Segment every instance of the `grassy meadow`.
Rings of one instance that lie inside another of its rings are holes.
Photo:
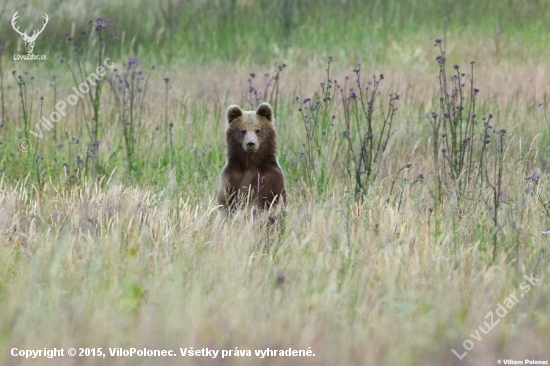
[[[495,365],[506,360],[550,361],[550,70],[549,2],[533,0],[441,1],[282,0],[176,1],[34,1],[23,4],[7,0],[0,7],[0,365]],[[278,136],[278,159],[284,171],[288,200],[282,231],[243,211],[228,219],[220,214],[215,199],[225,158],[225,111],[233,103],[251,111],[265,100],[273,105]],[[39,29],[45,12],[50,20],[35,42],[34,55],[47,54],[47,61],[14,60],[14,54],[26,55],[25,44],[10,24],[16,10],[20,29]],[[111,356],[110,349],[174,350],[174,357]],[[24,358],[12,352],[64,348],[65,357]],[[255,350],[311,350],[314,356],[255,356]],[[180,348],[219,350],[217,357],[180,356]],[[87,77],[106,61],[115,65],[102,77]],[[78,356],[79,349],[101,349],[106,356]],[[77,349],[77,357],[65,355],[70,347]],[[66,101],[62,116],[55,107]],[[251,357],[234,351],[250,350]],[[70,94],[79,102],[70,106]]]

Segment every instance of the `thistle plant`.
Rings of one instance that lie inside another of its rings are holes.
[[[2,54],[4,47],[3,45],[0,45],[0,96],[1,116],[1,123],[3,124],[5,121],[6,114],[5,113],[5,107],[4,84],[3,71],[2,58]]]
[[[316,184],[319,195],[326,191],[329,176],[327,171],[329,166],[330,150],[329,138],[336,116],[332,112],[332,108],[335,98],[336,93],[339,88],[337,82],[331,79],[330,72],[330,65],[332,61],[332,56],[329,56],[327,64],[325,81],[320,84],[321,92],[314,94],[313,98],[305,98],[302,102],[298,96],[296,98],[298,109],[301,115],[306,134],[305,139],[307,176],[310,186]]]
[[[140,166],[139,156],[139,152],[142,146],[142,139],[144,134],[142,133],[143,121],[142,117],[143,111],[143,107],[148,85],[152,70],[146,73],[137,67],[139,63],[137,58],[130,58],[123,66],[122,70],[114,69],[114,74],[108,75],[107,79],[114,97],[117,114],[117,118],[121,128],[125,146],[125,152],[128,173],[133,172],[138,170]]]
[[[456,196],[459,201],[470,188],[476,188],[471,186],[475,181],[476,156],[480,156],[478,151],[475,151],[476,141],[481,140],[476,131],[478,124],[476,110],[476,98],[480,90],[474,86],[474,60],[470,64],[470,73],[463,72],[458,64],[453,65],[453,74],[448,76],[446,68],[447,58],[440,39],[435,39],[435,45],[440,50],[436,60],[439,65],[439,86],[438,111],[431,114],[433,158],[436,172],[436,200],[441,201],[442,184],[449,190],[456,191]]]
[[[505,137],[507,132],[506,129],[496,130],[492,128],[492,137],[487,138],[485,145],[490,146],[493,150],[493,154],[492,161],[489,161],[489,158],[482,160],[482,165],[485,181],[492,191],[493,204],[492,205],[493,210],[492,214],[493,224],[493,261],[495,261],[497,252],[498,234],[500,230],[499,223],[499,208],[501,203],[503,178],[504,159],[507,146]],[[487,150],[484,150],[483,156],[485,157]]]
[[[376,111],[376,105],[380,95],[379,90],[380,83],[384,80],[384,75],[373,75],[371,81],[365,87],[361,80],[361,71],[360,66],[352,71],[356,74],[354,86],[348,89],[345,84],[341,91],[341,100],[343,105],[345,130],[342,134],[347,146],[348,160],[352,163],[346,165],[348,176],[355,182],[355,199],[362,199],[370,184],[376,179],[381,167],[381,163],[391,135],[394,118],[397,111],[396,103],[401,97],[396,93],[390,94],[386,111],[377,116]]]
[[[73,36],[66,32],[66,40],[73,45],[73,49],[77,62],[77,68],[75,72],[69,63],[65,63],[69,69],[76,87],[81,83],[87,83],[90,74],[87,69],[87,58],[95,59],[97,67],[103,67],[105,56],[105,50],[107,38],[115,40],[119,38],[111,34],[105,37],[104,30],[112,24],[100,17],[88,21],[92,28],[91,37],[86,30],[82,30],[79,36]],[[88,106],[91,110],[91,115],[88,114],[83,103],[81,103],[82,111],[85,118],[89,139],[90,139],[87,150],[87,159],[95,159],[94,170],[97,174],[99,170],[99,159],[96,159],[98,154],[102,130],[100,111],[101,101],[101,92],[104,81],[100,76],[94,80],[90,81],[89,91],[86,95],[88,103]],[[87,38],[90,43],[95,45],[97,42],[97,47],[84,47],[83,42]]]
[[[248,89],[247,102],[252,110],[265,101],[272,105],[275,117],[277,116],[277,112],[279,100],[279,87],[280,75],[287,65],[283,63],[277,67],[274,74],[266,73],[263,76],[263,85],[259,87],[254,86],[254,81],[256,77],[256,73],[250,73],[248,80]]]
[[[165,102],[164,120],[165,132],[166,132],[165,137],[166,137],[165,141],[169,143],[166,144],[166,150],[167,159],[172,165],[173,157],[173,139],[172,130],[174,125],[173,122],[169,122],[168,115],[168,111],[169,93],[170,87],[169,85],[170,79],[167,77],[164,78],[165,86],[165,98],[164,102]]]

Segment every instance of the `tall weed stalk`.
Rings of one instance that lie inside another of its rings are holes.
[[[341,91],[341,99],[343,107],[345,130],[343,134],[347,149],[348,159],[351,163],[346,164],[346,171],[355,184],[355,196],[356,200],[362,199],[367,191],[369,186],[376,178],[381,167],[382,160],[392,133],[393,121],[397,110],[396,103],[401,97],[396,93],[390,94],[387,109],[378,116],[375,112],[377,103],[380,96],[379,87],[384,78],[383,74],[372,76],[372,81],[365,86],[361,81],[361,72],[359,67],[353,70],[356,76],[354,86],[348,89],[345,84]],[[379,109],[383,109],[382,102]]]

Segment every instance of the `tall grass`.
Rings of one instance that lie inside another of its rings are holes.
[[[489,266],[492,253],[484,250],[472,229],[484,215],[458,217],[463,243],[454,251],[450,231],[439,241],[433,240],[433,219],[423,200],[426,187],[419,185],[408,187],[400,211],[387,204],[383,196],[375,192],[368,203],[349,203],[341,199],[344,187],[331,187],[335,196],[312,206],[291,187],[286,229],[274,251],[260,252],[263,230],[242,216],[225,225],[217,217],[217,208],[207,198],[193,204],[175,184],[160,192],[111,182],[106,179],[98,183],[84,182],[69,189],[47,183],[40,197],[22,184],[1,186],[0,277],[0,364],[38,364],[42,361],[11,358],[10,348],[89,347],[124,347],[172,349],[179,353],[179,347],[222,349],[313,349],[315,358],[228,358],[224,364],[355,364],[454,365],[457,361],[450,349],[460,350],[463,342],[510,293],[517,291],[525,273],[541,280],[502,321],[469,352],[465,361],[474,364],[500,358],[547,358],[548,328],[548,270],[544,239],[537,229],[543,222],[534,198],[523,192],[517,198],[524,201],[516,228],[502,228],[503,235],[514,236],[517,229],[522,242],[517,256],[509,240],[505,251]],[[78,358],[88,364],[150,364],[151,358],[108,358]],[[162,358],[165,364],[202,364],[205,359]],[[522,177],[510,181],[512,192],[522,191]],[[445,214],[442,225],[449,228],[454,218]],[[40,204],[29,204],[29,195],[39,200]],[[483,201],[473,209],[485,212]]]
[[[198,0],[186,1],[164,0],[151,5],[145,1],[118,0],[114,1],[99,0],[89,3],[74,1],[64,2],[62,7],[52,2],[46,3],[33,0],[24,8],[14,3],[7,3],[0,25],[0,44],[7,45],[14,51],[16,38],[10,23],[11,15],[18,9],[23,23],[37,24],[45,12],[53,16],[44,33],[40,36],[36,52],[43,51],[53,59],[67,56],[64,44],[67,32],[74,37],[82,30],[87,28],[87,21],[101,15],[114,25],[113,33],[121,37],[121,50],[110,57],[123,57],[128,53],[154,59],[155,63],[185,60],[192,63],[211,62],[217,60],[235,61],[253,58],[263,63],[271,61],[274,57],[283,56],[298,52],[305,46],[319,55],[325,55],[329,53],[346,55],[348,63],[356,62],[364,49],[368,50],[369,58],[392,63],[392,48],[414,34],[421,35],[420,39],[433,38],[437,35],[470,34],[490,38],[498,49],[499,57],[508,57],[513,54],[505,50],[507,41],[521,42],[531,57],[542,57],[546,51],[547,38],[544,32],[550,11],[549,3],[542,1],[508,1],[505,7],[497,0],[474,3],[466,0],[450,1],[428,0],[419,5],[411,0],[388,3],[382,0],[366,2],[359,0],[335,1],[290,0],[278,1],[210,1]],[[147,9],[147,12],[131,12],[127,9]]]

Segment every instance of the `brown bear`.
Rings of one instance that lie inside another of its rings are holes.
[[[276,132],[274,128],[272,107],[267,103],[263,103],[254,111],[242,111],[238,105],[232,105],[228,108],[226,126],[227,162],[221,174],[221,188],[218,194],[218,203],[231,211],[252,204],[254,211],[270,210],[282,206],[283,210],[286,203],[286,196],[283,172],[277,160],[276,153]]]

